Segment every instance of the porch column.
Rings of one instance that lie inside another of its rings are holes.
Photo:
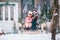
[[[3,6],[2,9],[3,21],[5,21],[5,6]]]
[[[14,10],[14,20],[16,25],[15,26],[18,32],[19,29],[18,24],[18,3],[15,3]]]
[[[8,18],[9,22],[11,18],[10,15],[10,6],[8,6]]]

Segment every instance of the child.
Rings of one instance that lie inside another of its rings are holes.
[[[25,19],[25,26],[28,31],[31,27],[33,25],[31,24],[32,20],[32,12],[29,11],[29,12],[26,18]]]
[[[33,10],[33,15],[32,13],[33,17],[32,22],[32,27],[31,27],[34,32],[37,28],[36,25],[38,17],[38,15],[37,10]]]

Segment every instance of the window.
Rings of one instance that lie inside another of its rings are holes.
[[[5,20],[8,21],[8,8],[9,7],[5,6]]]
[[[16,5],[15,7],[15,2],[13,6],[13,4],[12,1],[10,4],[12,5],[5,5],[5,3],[6,2],[0,2],[0,3],[4,4],[4,5],[0,5],[1,6],[0,9],[0,20],[5,21],[10,21],[15,20],[13,19],[17,17],[14,17],[15,12],[16,14],[17,15],[18,15],[17,12],[18,14],[18,9]],[[17,2],[16,4],[17,5]],[[16,11],[15,9],[16,8]]]
[[[0,20],[2,20],[2,7],[0,7]]]
[[[11,5],[10,10],[11,20],[14,20],[14,7],[12,6]]]

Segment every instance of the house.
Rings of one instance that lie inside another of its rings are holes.
[[[45,0],[0,0],[0,27],[1,27],[6,30],[4,30],[5,32],[11,32],[11,33],[13,32],[12,30],[13,30],[14,27],[16,27],[17,31],[19,30],[19,27],[18,24],[20,24],[22,22],[22,20],[25,16],[24,15],[27,15],[23,13],[24,10],[26,12],[29,11],[29,10],[32,11],[34,7],[37,7],[41,5],[41,9],[43,7],[43,4]],[[48,6],[49,7],[50,4],[50,8],[52,6],[53,2],[52,0],[47,0]],[[7,3],[9,3],[9,4],[6,4],[6,1],[7,1]],[[12,6],[9,6],[10,3]],[[1,4],[4,4],[4,5],[1,5]],[[12,4],[14,4],[13,6]],[[8,5],[8,6],[7,5]],[[39,9],[40,9],[40,8]],[[39,10],[40,11],[40,10]]]

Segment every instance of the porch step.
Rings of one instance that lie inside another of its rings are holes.
[[[41,32],[43,31],[40,30],[32,31],[33,30],[25,31],[24,29],[24,31],[20,33],[25,34],[37,34],[46,33],[46,31]]]
[[[25,31],[22,33],[27,34],[39,34],[41,32],[39,31]]]

